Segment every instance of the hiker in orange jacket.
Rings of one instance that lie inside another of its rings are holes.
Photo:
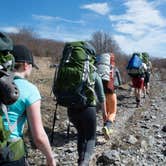
[[[103,133],[106,139],[109,139],[111,134],[113,131],[112,127],[113,123],[115,120],[116,115],[117,111],[117,96],[115,92],[114,82],[115,64],[115,58],[113,53],[111,53],[110,58],[111,69],[110,74],[110,80],[108,81],[104,81],[103,79],[103,83],[106,99],[106,105],[107,117],[103,116],[104,126],[102,130],[103,130]]]

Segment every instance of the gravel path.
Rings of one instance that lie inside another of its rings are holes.
[[[101,113],[97,114],[98,123],[97,130],[97,141],[96,145],[95,154],[92,161],[90,165],[93,166],[109,166],[113,165],[118,166],[166,166],[166,98],[166,82],[162,81],[158,81],[152,80],[151,90],[150,95],[143,99],[142,107],[138,108],[135,107],[136,105],[134,98],[131,94],[129,90],[118,90],[118,111],[115,124],[114,125],[114,132],[111,137],[110,141],[105,141],[101,132],[102,126],[102,118]],[[70,132],[70,139],[67,138],[67,128],[68,120],[66,114],[65,108],[59,107],[58,112],[59,120],[56,121],[54,136],[54,141],[52,145],[53,149],[56,153],[56,157],[60,166],[76,166],[77,157],[76,140],[76,133],[75,129],[71,125]],[[42,105],[43,117],[46,131],[50,136],[51,130],[53,116],[53,113],[55,105],[51,98],[46,98],[42,100],[45,104]],[[30,144],[31,141],[27,137],[28,147],[28,158],[31,165],[45,165],[45,159],[43,155]]]

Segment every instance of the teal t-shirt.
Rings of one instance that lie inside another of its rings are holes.
[[[41,99],[41,97],[39,91],[36,86],[32,84],[32,83],[25,79],[19,78],[15,78],[14,81],[18,88],[19,89],[20,95],[17,101],[13,104],[8,106],[8,114],[11,126],[13,124],[14,124],[19,117],[22,116],[21,120],[20,118],[15,129],[10,136],[11,140],[13,138],[19,137],[22,137],[23,133],[23,131],[24,125],[27,119],[26,114],[26,108],[28,107],[37,101]],[[9,129],[7,120],[5,116],[6,115],[3,115],[3,119],[5,128],[8,129]]]

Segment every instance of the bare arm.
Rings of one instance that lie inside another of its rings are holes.
[[[48,137],[44,129],[42,121],[40,107],[41,103],[40,100],[34,103],[29,107],[28,106],[27,112],[27,116],[28,122],[32,135],[33,140],[38,149],[46,156],[47,161],[47,165],[50,166],[56,166],[56,163],[54,159],[53,153],[51,149],[50,143],[49,142]]]
[[[106,107],[106,102],[105,101],[100,103],[101,104],[101,108],[103,111],[103,115],[106,120],[108,116],[107,114]]]
[[[96,73],[95,82],[95,89],[98,99],[100,103],[101,109],[103,112],[103,116],[106,117],[107,117],[106,104],[106,102],[104,90],[102,81],[99,75]]]

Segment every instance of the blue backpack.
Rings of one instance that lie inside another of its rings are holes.
[[[136,77],[141,76],[144,74],[144,71],[142,63],[143,63],[140,57],[139,53],[133,53],[133,54],[130,60],[129,61],[128,65],[127,66],[128,75],[132,77]]]

